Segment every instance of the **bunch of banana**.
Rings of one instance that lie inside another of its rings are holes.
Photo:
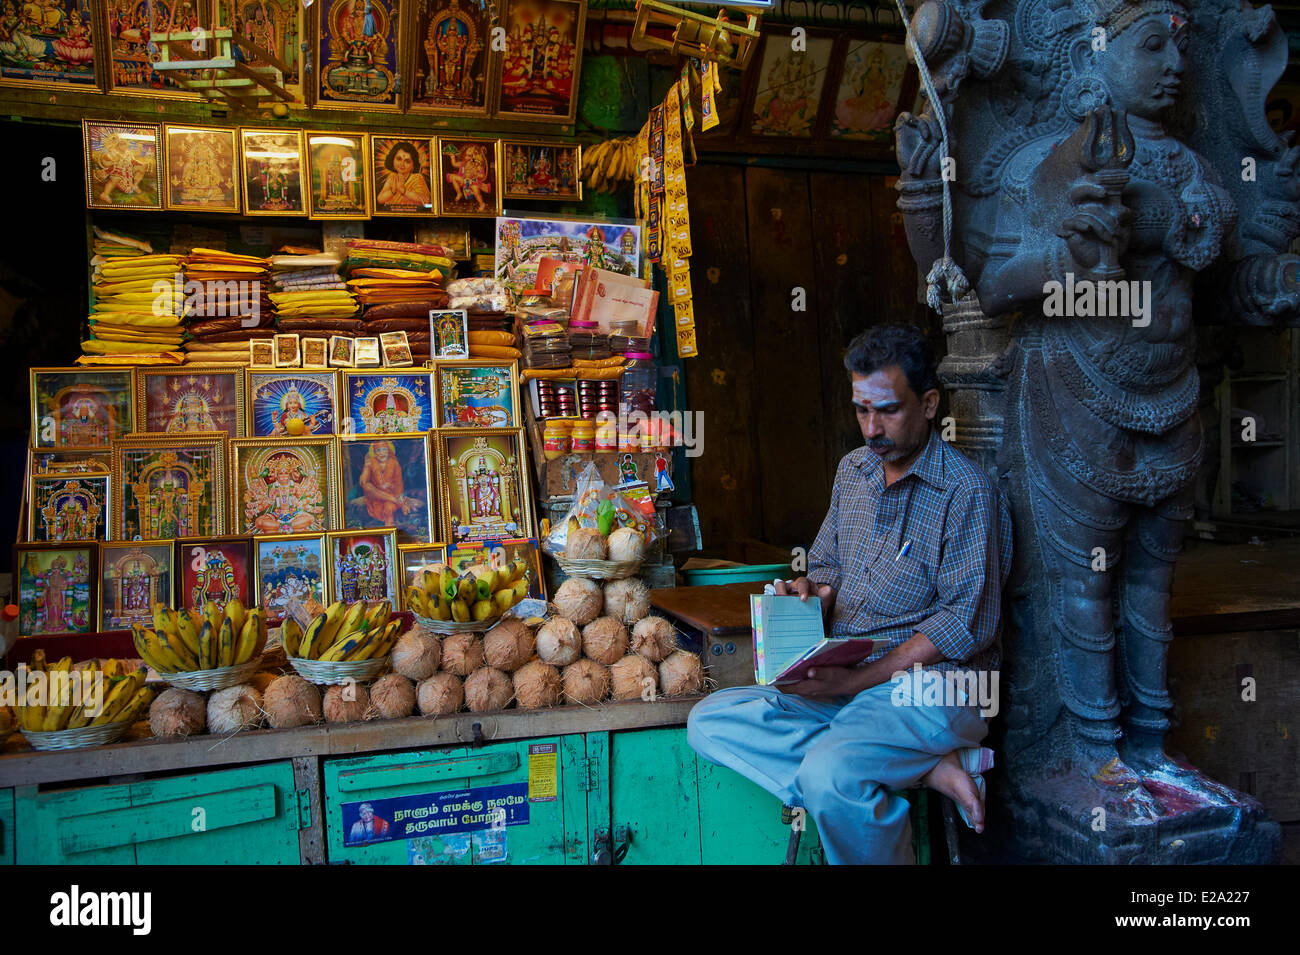
[[[223,610],[213,601],[205,602],[202,614],[188,609],[172,610],[160,603],[153,607],[154,629],[133,625],[132,632],[135,646],[142,659],[160,673],[174,673],[230,667],[248,662],[262,652],[267,639],[265,613],[257,608],[245,609],[241,601],[232,598]]]
[[[303,659],[337,662],[376,659],[387,655],[398,637],[402,620],[392,618],[392,607],[388,601],[378,601],[368,609],[365,601],[358,601],[349,605],[337,600],[314,619],[304,632],[293,617],[286,618],[281,630],[281,641],[288,656]]]
[[[605,141],[583,150],[581,178],[592,188],[600,192],[612,192],[625,181],[629,182],[635,179],[639,166],[635,136]]]
[[[71,657],[65,656],[53,665],[47,665],[44,651],[37,650],[30,666],[31,670],[45,672],[45,681],[29,681],[26,700],[19,702],[14,709],[21,729],[46,732],[121,722],[134,722],[148,707],[154,696],[153,688],[145,686],[146,671],[142,668],[126,674],[121,661],[92,659],[73,666]],[[102,695],[91,692],[91,683],[97,670],[107,682]],[[80,674],[79,696],[72,695],[71,674],[75,671]],[[45,704],[37,704],[43,696]]]
[[[439,563],[416,573],[414,583],[408,587],[405,595],[408,607],[419,615],[440,621],[477,622],[501,615],[527,596],[529,588],[527,561],[518,558],[499,571],[484,565],[474,565],[458,577],[453,569]]]

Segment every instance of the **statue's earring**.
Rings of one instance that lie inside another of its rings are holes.
[[[1110,102],[1110,94],[1104,80],[1094,74],[1075,75],[1067,84],[1062,95],[1062,106],[1073,119],[1081,121],[1088,113]]]

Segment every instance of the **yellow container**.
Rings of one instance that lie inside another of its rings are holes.
[[[583,419],[573,423],[571,435],[571,448],[574,453],[590,453],[595,451],[595,421]]]

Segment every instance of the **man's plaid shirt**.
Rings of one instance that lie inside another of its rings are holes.
[[[810,552],[808,578],[838,589],[829,634],[836,637],[866,635],[878,641],[869,660],[875,661],[920,631],[945,655],[934,667],[940,669],[996,669],[1000,664],[999,634],[1002,590],[1012,565],[1012,516],[1001,494],[971,461],[940,438],[933,426],[927,445],[906,474],[890,486],[885,486],[883,461],[866,447],[854,450],[840,460],[828,513]]]

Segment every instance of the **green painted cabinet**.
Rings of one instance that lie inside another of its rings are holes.
[[[12,789],[0,789],[0,865],[13,865],[15,861],[14,836],[14,795]]]
[[[296,864],[300,856],[298,829],[310,824],[294,786],[292,763],[281,762],[124,784],[41,792],[34,786],[15,789],[16,861],[21,864]]]

